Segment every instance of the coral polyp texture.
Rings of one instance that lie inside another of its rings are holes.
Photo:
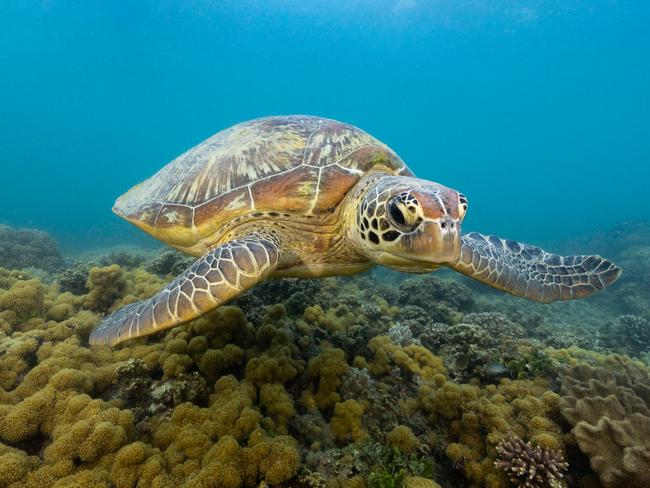
[[[184,262],[172,251],[148,258],[119,251],[59,270],[50,281],[29,270],[0,269],[0,487],[117,487],[358,487],[505,488],[650,486],[650,372],[643,362],[646,318],[614,311],[609,322],[575,347],[571,340],[585,336],[583,318],[590,306],[576,309],[577,328],[566,328],[567,312],[522,305],[439,276],[405,277],[385,272],[348,278],[270,280],[220,308],[186,324],[112,347],[88,345],[88,336],[104,315],[157,293]],[[633,332],[626,338],[617,337],[622,329]]]
[[[501,441],[496,448],[498,458],[495,462],[495,466],[505,471],[511,482],[519,488],[534,488],[553,487],[558,488],[566,486],[563,481],[564,474],[569,466],[560,451],[534,446],[529,442],[525,442],[517,437]]]

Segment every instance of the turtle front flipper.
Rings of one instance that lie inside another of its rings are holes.
[[[278,246],[268,238],[253,235],[231,241],[214,249],[199,259],[158,293],[149,299],[131,304],[104,318],[91,334],[89,341],[91,345],[115,345],[125,340],[146,335],[187,322],[214,309],[265,279],[278,265],[280,253]]]
[[[561,300],[570,300],[588,296],[611,285],[621,275],[621,269],[608,260],[598,256],[564,256],[548,253],[538,247],[475,233],[462,236],[461,253],[459,261],[448,264],[451,268],[488,285],[514,295],[545,303]]]

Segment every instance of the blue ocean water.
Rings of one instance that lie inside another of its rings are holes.
[[[469,197],[470,208],[465,227],[527,241],[556,239],[650,216],[650,29],[650,3],[642,1],[591,0],[587,1],[328,0],[306,1],[273,0],[112,2],[95,0],[1,1],[0,6],[0,222],[49,230],[68,248],[151,241],[110,212],[114,199],[176,156],[221,129],[247,119],[274,114],[305,113],[343,120],[365,129],[394,148],[418,175],[459,189]]]

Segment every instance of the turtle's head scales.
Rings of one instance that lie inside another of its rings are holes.
[[[415,178],[390,175],[386,175],[375,179],[359,200],[356,219],[356,236],[365,254],[378,264],[409,272],[428,272],[443,264],[457,260],[460,252],[460,226],[467,210],[467,199],[457,191],[436,183]]]

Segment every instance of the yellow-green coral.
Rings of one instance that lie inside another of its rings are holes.
[[[335,439],[342,442],[353,441],[358,441],[366,437],[367,435],[362,426],[362,419],[364,412],[364,407],[362,403],[356,400],[350,399],[335,404],[334,414],[331,420],[331,427],[332,433]]]
[[[86,286],[89,291],[85,296],[83,304],[87,308],[94,311],[104,312],[108,311],[121,296],[128,286],[123,276],[123,272],[119,265],[114,264],[106,267],[94,267],[90,269],[88,280]]]
[[[241,365],[244,361],[245,354],[243,349],[234,344],[229,344],[220,349],[207,349],[201,354],[195,354],[199,357],[198,362],[200,371],[210,380],[216,380],[220,375],[234,367]],[[254,368],[252,366],[249,378],[254,382],[258,382],[257,376],[264,376],[261,372],[252,372]],[[196,352],[198,349],[198,341],[190,344]],[[257,365],[262,368],[270,364],[264,365],[262,360]],[[286,375],[276,375],[286,378]],[[272,367],[279,363],[276,361]]]
[[[296,413],[292,398],[287,393],[283,386],[279,384],[265,384],[261,386],[259,394],[260,400],[260,404],[263,408],[266,414],[273,420],[276,433],[287,434],[288,430],[288,423],[290,419],[296,415]]]
[[[306,484],[309,468],[341,470],[321,477],[320,482],[340,486],[362,486],[376,460],[364,464],[354,459],[367,441],[391,446],[395,455],[417,463],[420,456],[448,459],[445,471],[455,470],[465,486],[506,487],[508,480],[494,465],[495,445],[507,435],[517,435],[547,449],[563,449],[571,437],[559,422],[559,398],[546,382],[534,380],[501,381],[498,385],[481,384],[478,379],[464,385],[449,380],[442,359],[416,342],[401,346],[384,333],[401,311],[376,294],[362,293],[356,285],[328,279],[308,286],[321,287],[319,298],[298,313],[294,302],[259,305],[259,296],[243,296],[238,306],[224,306],[189,323],[115,347],[87,347],[87,336],[103,314],[152,295],[165,284],[161,279],[141,269],[124,270],[115,265],[91,270],[87,295],[77,296],[19,273],[0,270],[0,300],[12,306],[0,311],[0,485],[12,488],[49,486],[104,487],[235,487]],[[559,363],[605,364],[615,370],[629,363],[626,358],[572,349],[545,352]],[[436,486],[432,480],[405,476],[404,486]],[[269,281],[265,296],[278,284]]]
[[[189,478],[184,486],[237,488],[243,486],[257,486],[260,480],[275,485],[291,479],[297,472],[300,463],[300,459],[295,443],[290,437],[282,436],[268,439],[261,434],[246,446],[242,447],[232,436],[225,436],[219,439],[203,457],[201,467],[197,474]]]
[[[398,425],[394,429],[387,433],[386,438],[388,444],[407,454],[415,452],[420,444],[419,440],[408,426],[402,425]]]
[[[433,480],[417,476],[406,476],[403,480],[403,484],[404,488],[441,488],[439,484]]]
[[[18,318],[25,319],[33,317],[41,313],[44,307],[44,298],[45,292],[44,287],[40,281],[36,279],[22,280],[14,282],[10,289],[7,291],[0,290],[0,311],[10,310],[14,312]]]
[[[303,316],[305,321],[309,324],[322,327],[332,333],[341,332],[346,332],[349,326],[357,321],[355,315],[348,310],[331,308],[324,311],[320,305],[316,305],[314,306],[306,307]]]
[[[323,410],[333,407],[335,403],[339,402],[341,398],[337,390],[342,382],[341,378],[349,371],[349,367],[345,359],[345,354],[341,349],[331,348],[325,348],[319,355],[314,357],[309,361],[308,370],[308,374],[317,384],[317,388],[315,392],[307,390],[304,392],[302,401],[305,408],[312,408],[316,407]]]
[[[8,486],[25,478],[28,472],[38,466],[38,458],[35,456],[29,456],[21,450],[12,448],[0,443],[0,486]]]
[[[106,454],[115,452],[127,443],[128,438],[133,428],[133,418],[129,411],[109,407],[101,400],[94,400],[86,395],[76,395],[59,402],[55,406],[51,434],[53,441],[46,448],[44,452],[45,461],[53,464],[59,461],[68,460],[86,462],[97,460]]]
[[[295,378],[302,369],[302,364],[298,361],[292,359],[289,349],[281,347],[275,349],[271,355],[265,353],[259,356],[251,358],[246,365],[245,378],[250,382],[258,386],[267,383],[284,383]]]
[[[419,407],[429,414],[432,422],[447,421],[448,443],[445,449],[446,454],[453,463],[463,467],[464,474],[473,486],[504,487],[508,484],[503,473],[494,466],[496,455],[495,447],[502,440],[511,435],[535,440],[546,447],[560,449],[564,448],[559,423],[558,395],[548,390],[548,384],[542,380],[504,380],[498,385],[488,385],[484,388],[468,385],[461,385],[451,382],[426,383],[421,386],[418,397]]]
[[[175,408],[169,422],[164,422],[159,425],[155,435],[155,446],[163,451],[163,458],[168,465],[177,467],[176,475],[184,471],[183,467],[194,466],[191,470],[200,469],[196,476],[196,486],[213,486],[208,484],[217,472],[221,473],[216,479],[223,483],[214,486],[253,486],[262,479],[274,484],[284,481],[295,475],[299,462],[299,454],[295,445],[288,437],[268,437],[260,427],[262,416],[254,404],[256,392],[253,386],[245,382],[238,382],[232,375],[218,379],[209,408],[202,408],[186,403]],[[291,414],[290,406],[270,404],[276,423],[283,424]],[[286,403],[286,396],[272,384],[272,390],[264,392],[267,402],[277,397]],[[248,458],[250,463],[242,463],[243,458]]]
[[[378,336],[371,339],[368,345],[370,349],[374,354],[373,360],[369,363],[368,368],[373,374],[379,375],[389,373],[392,365],[396,365],[406,372],[420,376],[424,379],[431,379],[437,374],[444,374],[446,370],[443,364],[442,359],[432,354],[429,350],[422,346],[414,344],[403,347],[396,344],[387,336]]]
[[[161,487],[170,486],[173,482],[166,470],[166,466],[160,451],[141,441],[139,441],[123,446],[116,454],[110,470],[110,478],[112,483],[118,488],[129,488],[138,485],[144,486]]]

